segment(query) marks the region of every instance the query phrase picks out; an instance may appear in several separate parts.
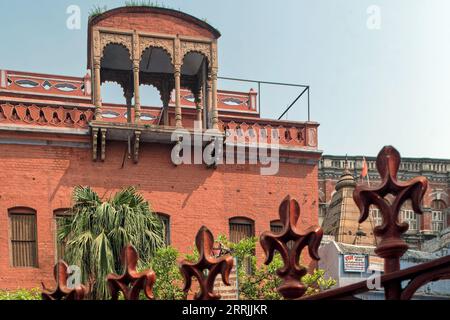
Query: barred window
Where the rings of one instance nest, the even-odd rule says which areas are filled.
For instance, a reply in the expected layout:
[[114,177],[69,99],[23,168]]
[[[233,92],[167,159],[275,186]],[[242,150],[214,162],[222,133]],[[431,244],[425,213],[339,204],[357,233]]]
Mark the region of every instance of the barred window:
[[230,241],[236,243],[244,239],[249,238],[254,236],[254,224],[252,220],[244,218],[233,218],[229,220],[230,236]]
[[412,210],[408,209],[402,209],[401,212],[401,221],[409,224],[409,230],[415,231],[418,230],[418,221],[416,213]]
[[159,218],[163,224],[164,237],[165,245],[168,246],[171,244],[170,222],[170,216],[166,214],[162,213],[156,213]]
[[444,216],[443,210],[444,210],[446,206],[444,202],[441,200],[433,200],[431,204],[432,212],[432,231],[437,232],[441,232],[444,228],[445,221]]
[[[254,228],[254,223],[252,220],[245,218],[233,218],[229,220],[230,237],[230,241],[236,243],[244,239],[254,237],[255,233]],[[248,274],[252,274],[252,269],[250,259],[245,259],[242,263],[244,268]]]
[[15,208],[9,210],[10,226],[10,232],[11,264],[14,267],[38,267],[37,250],[37,232],[36,211],[28,208]]
[[55,233],[54,231],[55,243],[56,251],[55,260],[58,261],[61,259],[64,259],[65,251],[65,249],[68,239],[60,240],[58,238],[58,234],[60,230],[63,225],[71,215],[70,209],[59,209],[54,211],[54,219]]

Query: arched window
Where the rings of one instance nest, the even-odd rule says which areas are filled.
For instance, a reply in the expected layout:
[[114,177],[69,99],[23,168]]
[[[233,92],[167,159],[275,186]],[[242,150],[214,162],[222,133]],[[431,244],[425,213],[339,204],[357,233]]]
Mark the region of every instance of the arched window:
[[233,218],[229,220],[230,240],[230,241],[235,243],[239,242],[239,241],[247,238],[254,237],[254,223],[252,219],[237,217],[239,218]]
[[435,232],[439,232],[443,230],[444,229],[445,219],[444,214],[444,210],[446,206],[445,202],[441,200],[433,200],[431,204],[432,214],[432,230]]
[[168,246],[171,244],[170,222],[170,216],[166,214],[162,213],[156,213],[159,218],[163,224],[164,236],[165,245]]
[[38,267],[37,240],[37,233],[36,210],[29,208],[20,208],[13,208],[8,210],[10,223],[10,235],[11,263],[12,267]]
[[64,259],[65,251],[65,247],[67,243],[68,239],[60,240],[58,238],[58,234],[60,230],[63,225],[71,215],[70,209],[65,208],[67,209],[60,209],[54,210],[54,235],[56,251],[55,254],[55,261],[59,261],[60,259]]

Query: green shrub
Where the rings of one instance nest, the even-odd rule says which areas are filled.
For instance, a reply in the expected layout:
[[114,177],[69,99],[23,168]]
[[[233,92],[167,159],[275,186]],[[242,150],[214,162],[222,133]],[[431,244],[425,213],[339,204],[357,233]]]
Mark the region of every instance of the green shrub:
[[[248,238],[236,243],[229,242],[226,237],[222,235],[217,240],[225,250],[238,259],[238,273],[240,297],[244,299],[253,300],[278,300],[282,298],[276,289],[281,285],[282,281],[277,275],[276,270],[283,266],[283,262],[280,255],[276,253],[272,261],[268,266],[264,265],[258,266],[257,263],[255,253],[257,238]],[[336,281],[330,278],[326,279],[324,270],[317,269],[311,274],[306,275],[301,279],[307,288],[306,295],[312,295],[328,289],[335,285]],[[249,274],[245,265],[242,261],[250,264],[251,273]]]
[[29,290],[25,289],[18,289],[20,290],[8,291],[4,290],[0,291],[0,300],[42,300],[41,295],[41,290],[39,289],[31,289]]
[[102,14],[108,10],[107,6],[94,5],[90,10],[89,13],[89,19],[91,19],[97,16]]
[[179,252],[174,248],[169,246],[167,247],[158,249],[150,264],[151,267],[156,274],[156,282],[154,286],[154,291],[155,299],[162,300],[178,300],[185,299],[185,295],[182,289],[183,283],[177,260],[179,256]]

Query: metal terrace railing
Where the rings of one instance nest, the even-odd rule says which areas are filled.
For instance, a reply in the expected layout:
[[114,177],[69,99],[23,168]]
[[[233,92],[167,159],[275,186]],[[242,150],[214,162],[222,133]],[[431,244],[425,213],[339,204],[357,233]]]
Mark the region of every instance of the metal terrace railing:
[[310,95],[310,86],[308,85],[288,83],[279,82],[275,82],[256,80],[245,79],[228,77],[218,77],[218,79],[231,81],[238,82],[253,83],[257,84],[258,102],[258,111],[261,112],[261,106],[262,88],[264,85],[279,86],[297,88],[301,89],[298,94],[294,100],[288,104],[284,110],[278,118],[280,120],[288,113],[291,108],[295,106],[300,99],[306,94],[307,110],[307,121],[311,121]]

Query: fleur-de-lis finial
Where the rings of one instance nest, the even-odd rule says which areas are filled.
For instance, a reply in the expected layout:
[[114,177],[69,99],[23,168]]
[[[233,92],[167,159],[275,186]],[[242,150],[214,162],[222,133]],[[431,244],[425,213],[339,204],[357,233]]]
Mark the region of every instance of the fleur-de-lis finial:
[[[183,290],[187,293],[191,287],[192,283],[192,277],[194,277],[198,280],[200,287],[200,291],[193,297],[197,300],[218,300],[221,296],[218,294],[214,293],[214,283],[216,276],[220,273],[222,277],[222,281],[227,285],[230,285],[229,280],[229,276],[234,263],[233,258],[229,255],[218,258],[214,257],[213,253],[214,237],[210,230],[204,226],[202,226],[196,236],[195,242],[200,257],[196,263],[191,263],[187,261],[183,261],[181,264],[180,270],[184,278],[185,285]],[[208,270],[208,274],[204,275],[204,270]]]
[[43,282],[42,285],[43,289],[41,295],[43,300],[82,300],[86,297],[88,293],[88,289],[84,285],[80,285],[74,288],[69,288],[67,284],[68,276],[69,276],[68,271],[69,267],[65,261],[61,260],[54,266],[54,277],[56,281],[56,287],[53,291],[46,288]]
[[[400,269],[400,258],[409,247],[402,238],[401,240],[401,235],[408,230],[408,223],[399,223],[399,213],[403,204],[407,200],[411,200],[413,210],[418,214],[422,214],[421,203],[429,183],[425,177],[417,177],[405,182],[398,182],[397,175],[401,159],[399,152],[393,146],[385,146],[380,152],[377,157],[376,166],[381,178],[381,184],[377,187],[372,188],[362,185],[358,185],[353,193],[354,200],[361,212],[359,222],[362,223],[368,218],[370,206],[373,205],[377,206],[381,212],[383,220],[381,226],[374,227],[374,234],[382,239],[375,250],[379,256],[385,259],[385,273],[393,272]],[[385,197],[390,194],[393,196],[393,200],[389,201]]]
[[[305,285],[301,282],[301,278],[307,273],[307,269],[299,263],[300,256],[304,248],[308,246],[309,254],[314,260],[319,260],[318,250],[323,234],[322,229],[317,226],[311,227],[302,233],[297,229],[297,224],[300,214],[300,208],[298,202],[288,196],[281,204],[279,208],[279,214],[283,227],[281,233],[265,232],[260,236],[260,242],[266,256],[265,265],[269,264],[272,260],[276,250],[280,253],[284,263],[283,267],[277,270],[279,277],[283,279],[283,284],[277,290],[285,299],[294,299],[302,297],[306,291]],[[290,241],[293,241],[293,246],[287,246]]]
[[151,270],[147,270],[139,273],[136,270],[137,263],[139,259],[136,249],[131,245],[127,245],[122,251],[122,256],[121,256],[125,272],[121,275],[111,274],[107,276],[108,287],[111,294],[112,300],[118,300],[119,292],[123,293],[125,300],[138,300],[140,292],[144,291],[145,296],[150,300],[154,299],[153,292],[153,286],[156,280],[156,274]]

